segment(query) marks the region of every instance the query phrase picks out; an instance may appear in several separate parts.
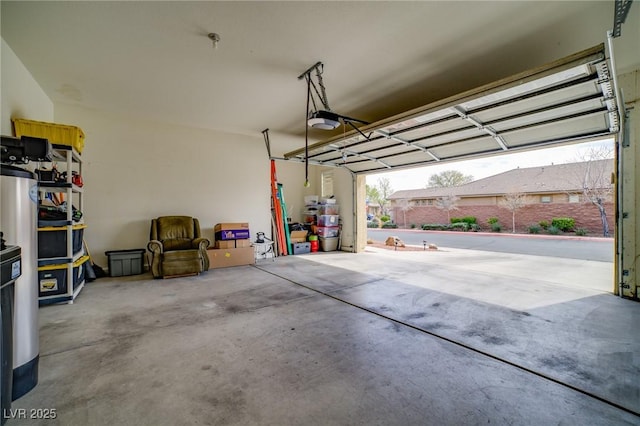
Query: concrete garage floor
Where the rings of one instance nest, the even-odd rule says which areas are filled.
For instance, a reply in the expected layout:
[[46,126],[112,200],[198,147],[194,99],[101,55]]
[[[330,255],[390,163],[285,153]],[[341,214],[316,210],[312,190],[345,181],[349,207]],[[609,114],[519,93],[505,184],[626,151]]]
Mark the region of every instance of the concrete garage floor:
[[212,270],[197,277],[153,281],[146,275],[99,280],[89,284],[73,305],[50,306],[40,309],[41,339],[40,383],[34,390],[13,404],[13,408],[56,408],[57,420],[10,420],[8,424],[87,425],[387,425],[548,424],[593,425],[640,424],[640,304],[606,293],[611,282],[612,264],[460,250],[403,253],[370,248],[365,254],[321,253],[259,261],[258,265]]

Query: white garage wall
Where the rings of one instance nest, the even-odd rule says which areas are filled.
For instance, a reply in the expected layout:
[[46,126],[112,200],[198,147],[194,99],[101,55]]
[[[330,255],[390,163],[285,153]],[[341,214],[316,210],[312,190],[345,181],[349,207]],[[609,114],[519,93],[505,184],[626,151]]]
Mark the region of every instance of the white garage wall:
[[2,38],[0,47],[1,59],[0,77],[1,83],[1,99],[0,130],[3,135],[13,135],[12,129],[11,118],[28,118],[41,121],[53,121],[54,108],[52,102],[6,42]]
[[302,221],[301,213],[304,207],[304,196],[316,193],[313,185],[309,188],[304,187],[305,174],[304,173],[304,163],[281,161],[275,160],[278,181],[283,184],[283,190],[288,214],[294,223]]
[[80,126],[86,134],[86,144],[83,152],[84,214],[86,225],[85,237],[92,255],[99,265],[106,266],[104,251],[147,247],[151,218],[164,215],[189,215],[199,218],[204,236],[213,241],[213,226],[220,222],[249,222],[252,236],[259,231],[270,232],[270,192],[269,163],[261,135],[250,137],[130,118],[58,103],[55,107],[55,122]]

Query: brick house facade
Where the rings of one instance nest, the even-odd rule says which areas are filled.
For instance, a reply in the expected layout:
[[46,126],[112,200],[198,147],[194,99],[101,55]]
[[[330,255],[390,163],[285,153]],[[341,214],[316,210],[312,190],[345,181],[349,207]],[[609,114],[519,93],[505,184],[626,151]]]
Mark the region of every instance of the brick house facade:
[[[390,195],[392,218],[399,227],[408,228],[413,225],[418,228],[423,224],[443,224],[448,223],[447,211],[437,206],[439,199],[452,195],[456,197],[455,208],[449,212],[451,217],[474,216],[482,229],[489,230],[488,219],[492,217],[498,218],[504,232],[512,232],[512,212],[503,205],[505,194],[518,192],[524,195],[524,205],[515,211],[515,222],[516,232],[527,232],[529,227],[542,221],[550,222],[555,217],[569,217],[575,219],[576,227],[586,229],[589,235],[603,235],[603,227],[598,207],[590,201],[588,195],[580,186],[584,186],[585,176],[599,174],[600,183],[593,178],[591,184],[605,200],[603,204],[611,234],[615,221],[611,187],[609,188],[613,164],[613,160],[601,160],[585,163],[574,163],[522,169],[516,169],[456,187],[398,191]],[[576,178],[582,175],[582,181]]]

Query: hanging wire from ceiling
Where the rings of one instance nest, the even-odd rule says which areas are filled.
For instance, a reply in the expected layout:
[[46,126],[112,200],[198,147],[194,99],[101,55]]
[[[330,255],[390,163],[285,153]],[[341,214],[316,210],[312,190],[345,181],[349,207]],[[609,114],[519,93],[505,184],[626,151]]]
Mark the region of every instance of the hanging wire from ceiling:
[[[322,76],[324,71],[324,64],[319,61],[298,76],[299,81],[304,78],[307,84],[307,95],[305,113],[305,146],[304,151],[305,173],[305,178],[304,187],[310,187],[309,178],[309,127],[325,130],[333,130],[343,124],[343,138],[346,134],[346,125],[348,125],[368,139],[370,135],[366,136],[354,123],[363,124],[369,124],[368,122],[338,114],[331,111]],[[323,108],[317,108],[320,103]],[[312,74],[315,73],[315,82]],[[343,161],[346,163],[346,156]]]
[[[305,156],[304,154],[305,160],[305,178],[304,187],[310,187],[309,176],[309,168],[308,145],[308,133],[309,127],[305,125]],[[311,95],[311,79],[307,74],[307,90],[306,109],[306,113],[305,120],[307,120]]]

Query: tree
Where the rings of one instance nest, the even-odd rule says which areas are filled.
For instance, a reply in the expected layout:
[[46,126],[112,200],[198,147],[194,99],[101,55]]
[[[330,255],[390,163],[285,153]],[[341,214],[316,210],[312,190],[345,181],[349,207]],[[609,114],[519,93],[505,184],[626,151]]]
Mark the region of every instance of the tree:
[[368,185],[366,185],[366,195],[367,201],[371,202],[375,202],[378,203],[380,197],[380,193],[377,187]]
[[527,204],[526,194],[519,192],[511,192],[504,195],[500,202],[501,206],[509,210],[512,214],[512,232],[515,233],[516,231],[515,224],[515,220],[516,212]]
[[[380,201],[380,194],[377,187],[366,184],[365,186],[366,190],[366,199],[365,201],[366,205],[367,221],[371,220],[373,217],[379,213],[380,204],[379,199]],[[371,205],[374,208],[370,208]]]
[[381,207],[383,214],[388,214],[388,208],[389,202],[388,198],[393,192],[390,182],[389,178],[379,178],[377,187],[380,195],[379,199],[379,203]]
[[405,229],[407,227],[406,218],[406,212],[412,209],[413,208],[409,199],[408,198],[404,198],[402,199],[398,199],[397,201],[397,205],[399,209],[403,212],[403,219]]
[[430,176],[428,182],[427,187],[448,187],[459,186],[473,181],[473,176],[469,175],[464,175],[462,172],[454,170],[447,170]]
[[436,207],[447,212],[447,221],[449,224],[451,220],[450,213],[453,210],[458,210],[457,203],[460,198],[452,194],[450,194],[436,199],[436,204],[435,202]]
[[608,237],[610,233],[608,221],[605,208],[605,203],[611,200],[614,189],[611,176],[613,160],[613,151],[611,147],[604,146],[589,149],[582,157],[585,162],[584,169],[580,176],[576,176],[577,183],[582,190],[583,195],[585,200],[591,203],[598,208],[602,224],[603,236]]

